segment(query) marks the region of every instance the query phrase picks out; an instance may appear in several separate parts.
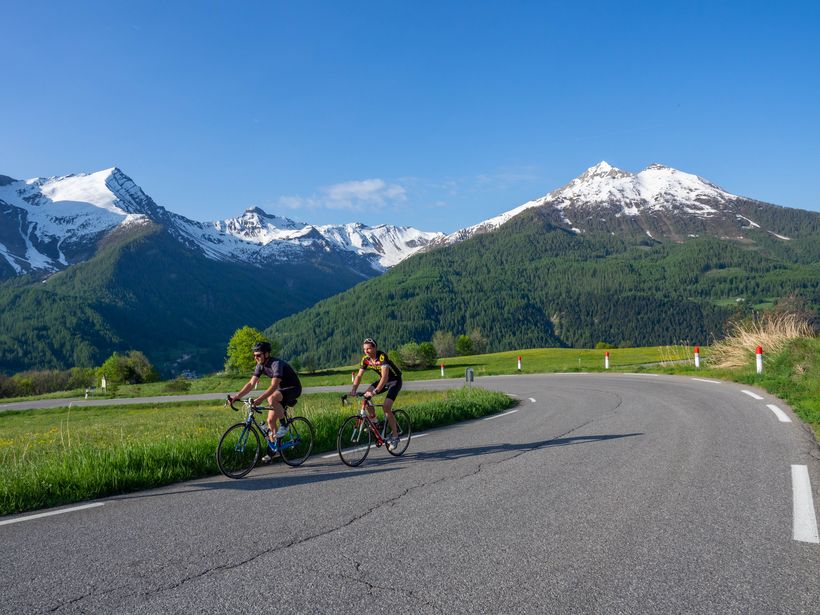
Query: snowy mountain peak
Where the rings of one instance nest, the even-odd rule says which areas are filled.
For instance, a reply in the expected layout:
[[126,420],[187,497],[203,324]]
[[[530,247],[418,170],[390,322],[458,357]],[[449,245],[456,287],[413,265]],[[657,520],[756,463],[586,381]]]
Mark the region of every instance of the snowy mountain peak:
[[[700,177],[655,162],[636,174],[615,167],[602,160],[561,188],[480,223],[448,235],[441,243],[454,243],[478,233],[491,231],[526,209],[542,208],[554,224],[575,232],[617,232],[644,233],[652,238],[665,237],[677,241],[703,233],[726,237],[741,238],[749,229],[760,228],[759,224],[743,213],[745,205],[753,201],[730,193]],[[773,236],[782,237],[772,230]]]
[[158,205],[127,175],[116,166],[96,172],[20,181],[4,176],[0,177],[0,278],[36,270],[56,271],[87,258],[94,253],[97,240],[121,225],[153,222],[165,228],[170,235],[188,247],[216,260],[245,262],[259,265],[269,262],[312,260],[318,251],[348,263],[357,270],[381,269],[394,265],[443,235],[410,228],[383,226],[373,228],[357,223],[342,225],[317,226],[270,214],[259,207],[250,207],[239,217],[213,222],[198,222],[173,213]]

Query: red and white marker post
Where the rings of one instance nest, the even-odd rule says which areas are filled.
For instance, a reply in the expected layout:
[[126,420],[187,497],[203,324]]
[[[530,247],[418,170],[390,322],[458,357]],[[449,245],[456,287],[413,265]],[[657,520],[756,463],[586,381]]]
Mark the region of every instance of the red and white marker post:
[[518,356],[517,361],[517,367],[518,371],[521,371],[522,367],[522,357],[520,356]]
[[352,372],[351,375],[351,381],[352,383],[355,382],[355,372]]
[[442,362],[440,365],[440,372],[442,379],[445,375],[444,369],[444,365]]
[[763,374],[763,352],[761,346],[757,346],[756,351],[756,368],[757,374]]
[[606,351],[605,354],[605,369],[609,369],[610,368],[609,361],[609,355],[610,357],[609,351]]
[[700,368],[700,361],[699,346],[695,346],[694,349],[694,363],[696,368]]

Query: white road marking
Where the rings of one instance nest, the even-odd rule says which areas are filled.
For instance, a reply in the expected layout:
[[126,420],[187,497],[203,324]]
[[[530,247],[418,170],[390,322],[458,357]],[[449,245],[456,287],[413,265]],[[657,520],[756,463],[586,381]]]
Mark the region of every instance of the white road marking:
[[492,416],[483,419],[481,420],[487,421],[492,420],[506,416],[507,416],[515,413],[519,411],[516,409],[501,414]]
[[532,403],[536,403],[536,399],[533,398],[529,398],[529,401]]
[[791,422],[791,419],[787,416],[785,412],[777,406],[773,404],[767,404],[767,406],[777,417],[780,422]]
[[[429,435],[428,433],[421,433],[417,434],[412,434],[411,439],[419,439],[417,438],[425,437]],[[335,457],[338,457],[338,450],[337,452],[323,456],[320,458],[327,459]],[[358,447],[360,448],[353,449],[349,452],[354,452],[356,451],[363,450],[367,447]]]
[[763,400],[764,398],[751,391],[745,390],[740,391],[756,400]]
[[76,511],[103,506],[105,503],[92,503],[88,504],[64,509],[20,517],[8,520],[0,521],[0,525],[5,525],[32,520]]
[[803,465],[791,465],[793,492],[793,539],[797,541],[812,543],[816,544],[820,543],[820,537],[815,516],[811,486],[807,466]]
[[642,373],[638,372],[640,373],[626,373],[623,375],[631,375],[644,376],[659,377],[659,374],[649,373]]
[[719,381],[707,379],[697,378],[692,377],[694,378],[691,379],[696,381],[703,382],[704,382],[716,384],[721,384],[721,382]]

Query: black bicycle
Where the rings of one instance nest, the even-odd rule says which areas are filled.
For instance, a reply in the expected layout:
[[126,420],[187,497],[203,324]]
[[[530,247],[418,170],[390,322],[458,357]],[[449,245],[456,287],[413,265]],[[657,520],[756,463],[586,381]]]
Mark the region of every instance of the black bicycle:
[[[271,455],[278,453],[286,464],[293,467],[301,465],[311,454],[314,443],[314,428],[309,420],[302,416],[288,417],[288,407],[296,406],[297,400],[285,404],[285,417],[287,428],[287,433],[273,442],[269,441],[265,435],[268,430],[266,424],[257,421],[254,414],[270,410],[271,406],[255,406],[250,398],[242,400],[246,416],[245,420],[229,427],[220,439],[216,453],[217,464],[222,474],[235,479],[242,478],[252,470],[259,461],[263,440]],[[235,412],[239,410],[229,396],[227,402]]]

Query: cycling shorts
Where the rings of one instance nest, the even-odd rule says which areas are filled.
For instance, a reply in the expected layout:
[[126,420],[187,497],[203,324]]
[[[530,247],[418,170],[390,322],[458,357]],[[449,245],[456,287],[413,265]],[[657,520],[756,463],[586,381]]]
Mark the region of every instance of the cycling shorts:
[[[398,394],[402,387],[402,381],[400,378],[396,380],[388,381],[385,385],[385,389],[381,392],[387,391],[386,398],[395,401]],[[376,380],[378,381],[373,382],[371,386],[375,389],[381,380]]]

